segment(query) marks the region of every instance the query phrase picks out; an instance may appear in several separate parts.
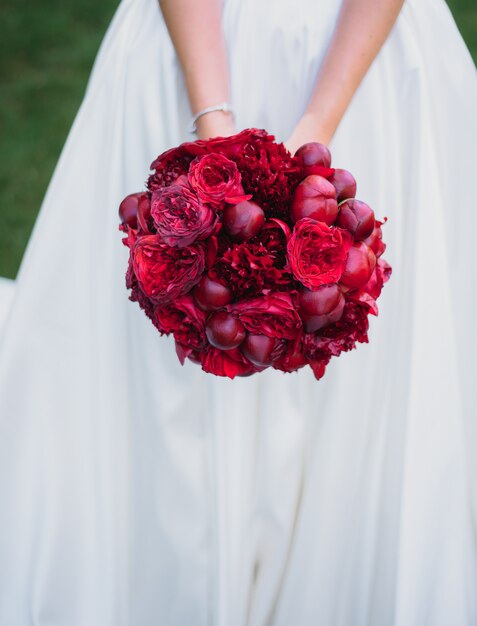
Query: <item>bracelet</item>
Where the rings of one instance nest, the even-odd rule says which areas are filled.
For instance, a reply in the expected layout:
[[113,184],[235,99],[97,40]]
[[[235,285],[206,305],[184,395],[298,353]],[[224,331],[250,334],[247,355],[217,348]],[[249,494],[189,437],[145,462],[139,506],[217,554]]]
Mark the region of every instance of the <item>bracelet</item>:
[[194,134],[197,133],[197,122],[200,117],[209,113],[217,111],[230,112],[234,116],[233,108],[226,102],[220,104],[207,107],[201,110],[195,114],[192,120],[191,125],[189,129],[190,133]]

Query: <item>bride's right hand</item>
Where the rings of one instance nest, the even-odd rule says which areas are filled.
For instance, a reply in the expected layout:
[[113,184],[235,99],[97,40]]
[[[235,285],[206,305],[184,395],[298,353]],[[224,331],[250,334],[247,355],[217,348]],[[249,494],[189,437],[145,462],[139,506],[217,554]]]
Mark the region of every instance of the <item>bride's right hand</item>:
[[289,138],[285,143],[286,148],[291,152],[292,156],[299,147],[308,142],[316,142],[328,145],[333,135],[332,130],[327,128],[320,123],[316,116],[311,113],[305,113],[302,118],[298,122]]

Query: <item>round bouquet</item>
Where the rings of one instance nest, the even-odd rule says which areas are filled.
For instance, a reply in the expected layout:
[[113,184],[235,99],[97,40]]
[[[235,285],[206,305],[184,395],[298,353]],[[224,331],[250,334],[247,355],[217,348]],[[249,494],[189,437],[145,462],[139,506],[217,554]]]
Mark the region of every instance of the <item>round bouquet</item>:
[[161,334],[173,335],[180,363],[188,359],[200,365],[204,371],[224,377],[246,376],[270,367],[289,373],[309,365],[319,380],[331,358],[356,347],[357,342],[368,342],[368,315],[377,315],[376,301],[392,269],[381,257],[385,249],[380,223],[369,206],[356,198],[356,181],[348,171],[332,168],[329,150],[319,143],[307,143],[293,156],[265,130],[247,129],[233,136],[184,143],[162,154],[152,163],[146,191],[127,196],[120,205],[121,230],[127,235],[122,241],[130,250],[126,281],[131,300],[137,302]]

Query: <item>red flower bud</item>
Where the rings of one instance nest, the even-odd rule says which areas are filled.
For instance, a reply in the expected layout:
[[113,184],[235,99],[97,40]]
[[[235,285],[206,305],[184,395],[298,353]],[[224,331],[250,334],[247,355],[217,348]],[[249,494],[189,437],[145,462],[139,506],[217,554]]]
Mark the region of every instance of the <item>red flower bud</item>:
[[373,231],[375,224],[375,218],[373,210],[364,202],[354,199],[350,199],[340,204],[338,217],[335,224],[347,230],[352,234],[356,241],[360,241],[368,237]]
[[364,241],[373,251],[378,259],[383,254],[386,249],[386,244],[382,240],[382,231],[381,227],[384,222],[376,221],[374,230]]
[[291,209],[291,217],[294,222],[306,217],[314,219],[325,223],[329,225],[333,224],[338,214],[338,207],[335,188],[329,181],[322,177],[317,175],[309,175],[296,187]]
[[206,334],[210,344],[216,348],[223,350],[227,350],[238,347],[245,338],[246,332],[244,327],[241,322],[229,313],[222,311],[211,314],[206,323]]
[[335,188],[338,202],[340,202],[345,199],[355,198],[357,188],[356,181],[352,174],[346,170],[336,168],[328,179],[332,183]]
[[345,303],[345,299],[341,289],[336,283],[332,285],[324,285],[314,291],[304,289],[299,295],[299,313],[307,332],[314,332],[327,325],[338,321],[342,315]]
[[128,224],[132,228],[137,228],[137,220],[138,206],[140,198],[146,196],[147,199],[147,193],[143,192],[136,193],[130,194],[124,198],[120,204],[119,209],[119,215],[120,219],[123,224]]
[[316,142],[310,142],[304,144],[296,150],[295,156],[301,157],[304,166],[322,166],[330,169],[331,161],[331,154],[328,148],[323,144]]
[[242,240],[248,240],[257,234],[263,226],[265,219],[264,213],[261,207],[253,201],[244,201],[237,204],[227,205],[223,214],[223,224],[226,231],[234,238]]
[[351,289],[359,288],[367,283],[372,274],[376,264],[376,257],[371,248],[362,242],[354,244],[349,253],[345,269],[339,282]]
[[209,276],[204,275],[198,284],[194,287],[193,292],[195,300],[203,310],[208,311],[219,309],[230,303],[232,299],[232,292],[228,287],[217,281],[212,280]]
[[272,365],[273,359],[273,353],[278,343],[278,339],[263,335],[248,334],[241,346],[241,350],[248,360],[257,366],[264,367]]

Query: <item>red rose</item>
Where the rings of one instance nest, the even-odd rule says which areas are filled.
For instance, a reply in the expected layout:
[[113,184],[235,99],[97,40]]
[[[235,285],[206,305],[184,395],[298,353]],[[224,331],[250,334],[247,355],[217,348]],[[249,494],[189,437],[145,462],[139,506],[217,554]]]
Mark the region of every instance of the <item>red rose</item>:
[[212,208],[202,203],[195,192],[186,186],[179,184],[172,185],[152,192],[151,214],[158,232],[163,242],[170,246],[183,247],[187,246],[195,241],[204,239],[212,233],[217,223],[217,217]]
[[156,235],[149,235],[141,238],[136,241],[133,251],[133,269],[142,290],[147,296],[158,302],[167,302],[189,291],[200,279],[205,267],[205,256],[203,247],[198,244],[183,248],[174,248],[162,243]]
[[222,207],[225,202],[234,204],[251,197],[244,194],[241,184],[241,177],[236,164],[221,154],[208,154],[204,156],[196,158],[191,164],[188,176],[190,185],[196,192],[201,201],[205,203],[209,203],[216,207]]
[[322,285],[334,283],[339,280],[345,268],[348,254],[353,242],[353,238],[347,231],[334,227],[329,227],[324,223],[307,218],[303,218],[297,222],[287,245],[288,256],[290,267],[294,276],[306,287],[313,290]]
[[297,312],[290,293],[273,292],[251,299],[230,304],[226,308],[235,315],[249,332],[259,335],[266,335],[270,337],[292,339],[296,336],[302,325],[301,320]]

